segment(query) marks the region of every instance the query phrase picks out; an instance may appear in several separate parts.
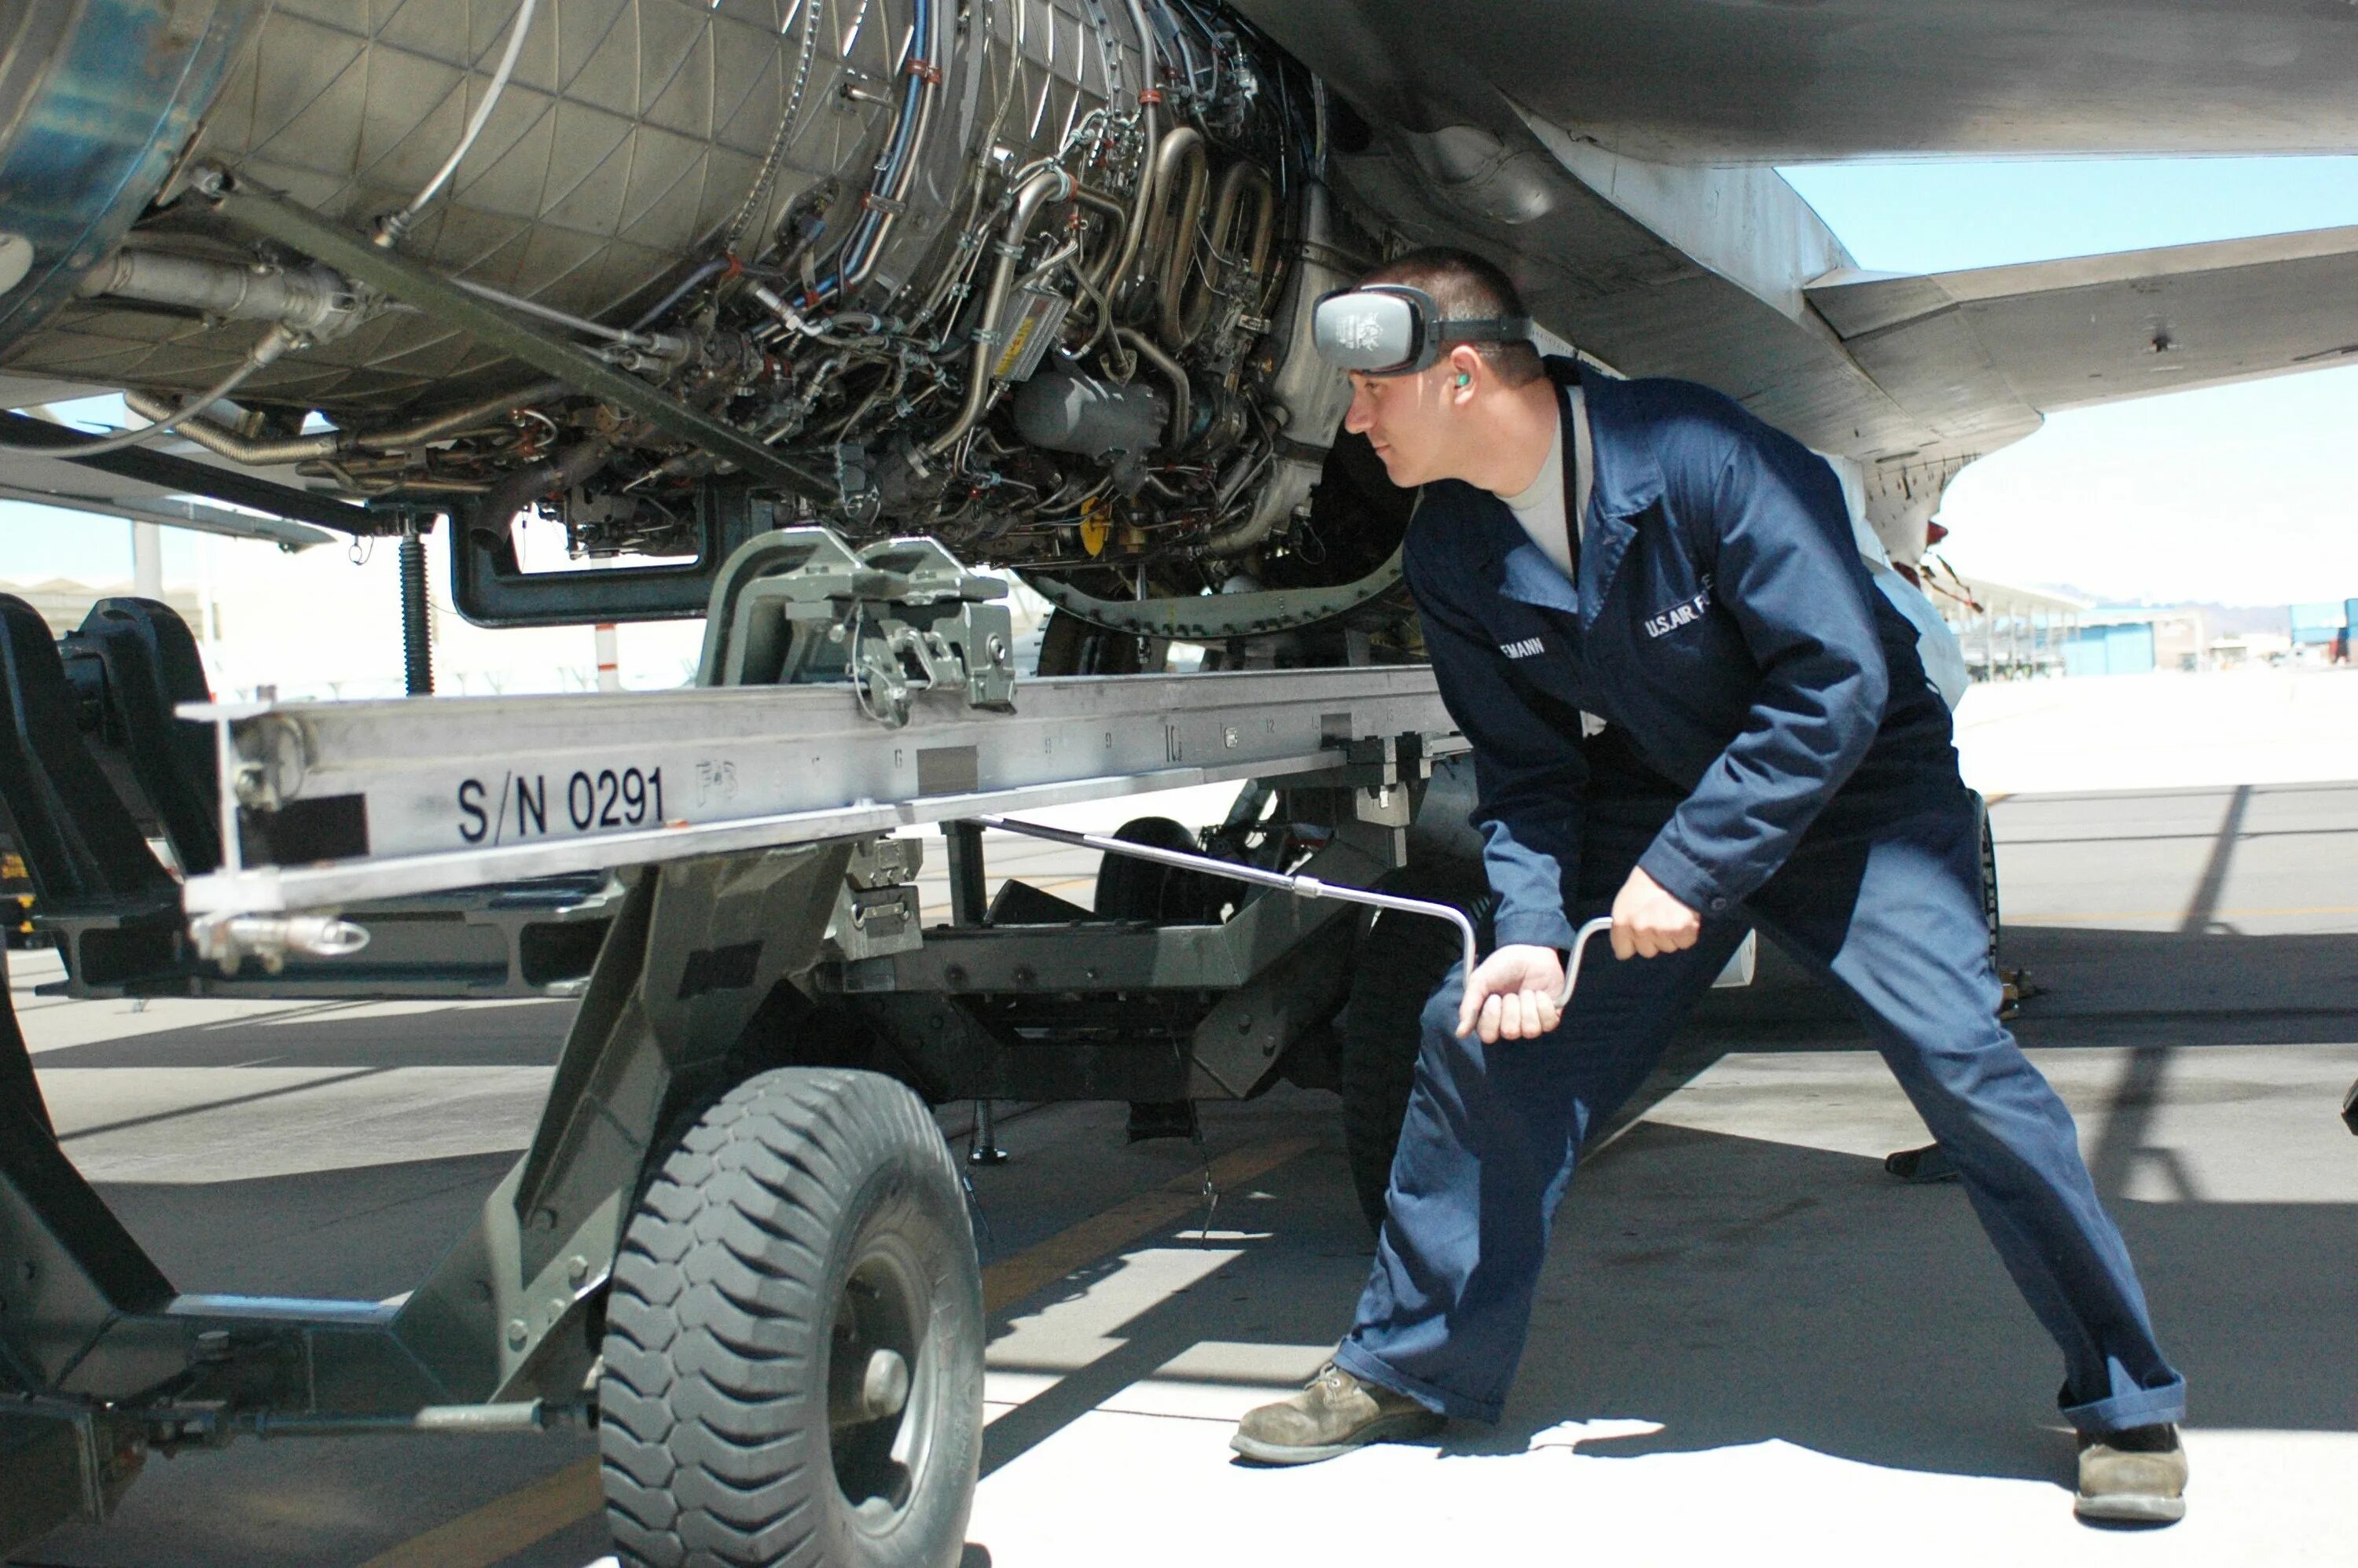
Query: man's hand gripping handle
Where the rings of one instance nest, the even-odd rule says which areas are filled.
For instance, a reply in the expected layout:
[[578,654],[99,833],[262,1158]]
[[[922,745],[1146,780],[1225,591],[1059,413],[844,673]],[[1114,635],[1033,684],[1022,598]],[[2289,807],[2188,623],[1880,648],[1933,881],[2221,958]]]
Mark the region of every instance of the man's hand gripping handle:
[[1457,1035],[1461,1038],[1478,1030],[1483,1042],[1540,1037],[1556,1028],[1577,984],[1585,947],[1590,938],[1613,929],[1613,918],[1601,915],[1580,927],[1572,945],[1568,967],[1552,947],[1527,945],[1504,946],[1469,971],[1466,981]]

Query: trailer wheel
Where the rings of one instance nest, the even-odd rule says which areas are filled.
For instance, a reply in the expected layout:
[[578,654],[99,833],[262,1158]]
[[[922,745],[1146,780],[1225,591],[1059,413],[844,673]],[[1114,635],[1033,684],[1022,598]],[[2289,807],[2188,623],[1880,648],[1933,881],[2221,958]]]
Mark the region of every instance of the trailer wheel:
[[[1161,924],[1217,924],[1232,886],[1202,872],[1108,852],[1100,856],[1094,895],[1094,912],[1107,919],[1142,920]],[[1197,1112],[1192,1100],[1130,1101],[1125,1131],[1129,1143],[1164,1138],[1192,1138],[1199,1133]],[[1197,834],[1172,818],[1154,816],[1135,818],[1120,826],[1114,838],[1151,848],[1201,853]]]
[[1988,935],[1989,957],[1994,969],[1997,968],[2000,953],[2001,920],[1997,868],[1993,830],[1986,801],[1977,791],[1972,795],[1978,833],[1978,849],[1982,905]]
[[[1150,921],[1158,924],[1217,924],[1224,905],[1236,895],[1237,885],[1199,871],[1109,852],[1100,856],[1093,901],[1095,913],[1106,919]],[[1195,831],[1170,817],[1137,817],[1123,824],[1112,837],[1120,841],[1155,849],[1200,854],[1205,852]]]
[[1065,610],[1053,611],[1043,630],[1035,673],[1044,677],[1074,675],[1124,675],[1142,673],[1143,649],[1140,638],[1091,625]]
[[983,1321],[979,1277],[961,1184],[942,1136],[920,1099],[880,1075],[838,1069],[780,1068],[750,1078],[704,1112],[665,1160],[632,1214],[613,1271],[603,1347],[600,1444],[610,1527],[621,1563],[654,1568],[741,1568],[778,1563],[846,1568],[948,1568],[959,1560],[979,1471]]
[[[1381,1230],[1392,1162],[1412,1088],[1422,1036],[1422,1011],[1463,951],[1456,928],[1434,918],[1379,911],[1356,950],[1339,1066],[1347,1159],[1363,1213],[1372,1229]],[[1474,918],[1480,945],[1487,950],[1492,940],[1492,898],[1487,892],[1463,904]],[[1449,899],[1453,892],[1401,883],[1391,890],[1416,896]]]

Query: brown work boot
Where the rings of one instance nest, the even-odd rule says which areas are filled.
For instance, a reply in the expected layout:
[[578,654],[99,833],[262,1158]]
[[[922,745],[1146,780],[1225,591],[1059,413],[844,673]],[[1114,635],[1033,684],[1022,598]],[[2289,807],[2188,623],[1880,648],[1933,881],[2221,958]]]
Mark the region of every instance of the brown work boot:
[[2079,1479],[2074,1513],[2082,1519],[2112,1523],[2168,1524],[2184,1518],[2188,1464],[2174,1424],[2156,1424],[2101,1434],[2082,1434],[2078,1465]]
[[1444,1418],[1404,1393],[1355,1377],[1329,1360],[1300,1393],[1247,1412],[1230,1441],[1232,1450],[1249,1459],[1270,1465],[1304,1464],[1332,1458],[1366,1444],[1425,1436],[1440,1430]]

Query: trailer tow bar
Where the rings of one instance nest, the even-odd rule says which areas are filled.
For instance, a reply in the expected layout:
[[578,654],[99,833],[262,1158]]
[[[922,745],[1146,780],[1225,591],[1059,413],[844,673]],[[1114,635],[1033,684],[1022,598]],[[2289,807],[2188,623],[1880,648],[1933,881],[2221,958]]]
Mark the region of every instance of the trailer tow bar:
[[[1465,972],[1470,976],[1478,962],[1478,945],[1474,925],[1465,912],[1455,905],[1337,884],[1309,876],[1283,873],[1195,854],[993,816],[976,817],[983,826],[1020,835],[1145,860],[1269,888],[1306,898],[1325,898],[1449,921],[1457,928],[1462,941]],[[1577,931],[1566,961],[1564,980],[1554,1002],[1560,1010],[1568,1004],[1577,984],[1585,950],[1590,938],[1612,928],[1609,915],[1586,921]]]

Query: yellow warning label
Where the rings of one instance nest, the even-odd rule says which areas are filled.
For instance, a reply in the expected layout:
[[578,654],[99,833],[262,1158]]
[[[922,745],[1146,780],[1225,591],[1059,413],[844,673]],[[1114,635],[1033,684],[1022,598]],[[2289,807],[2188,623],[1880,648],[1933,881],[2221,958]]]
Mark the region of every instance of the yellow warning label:
[[1024,347],[1032,336],[1040,319],[1034,314],[1027,313],[1018,322],[1011,334],[1007,347],[994,366],[993,377],[1005,380],[1022,360]]

